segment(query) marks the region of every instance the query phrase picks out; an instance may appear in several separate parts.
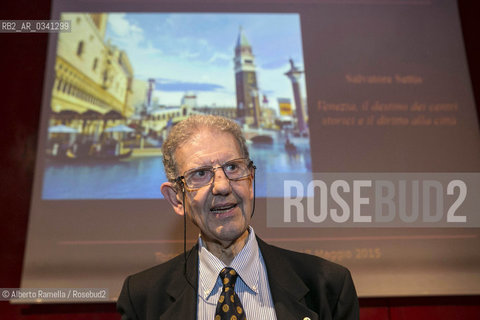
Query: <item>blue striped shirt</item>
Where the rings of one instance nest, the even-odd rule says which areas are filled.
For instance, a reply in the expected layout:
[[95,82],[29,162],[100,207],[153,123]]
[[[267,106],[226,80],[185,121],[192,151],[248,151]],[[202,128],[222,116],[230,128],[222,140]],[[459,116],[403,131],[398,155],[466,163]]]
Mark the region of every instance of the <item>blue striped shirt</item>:
[[[265,264],[258,245],[253,228],[249,226],[249,235],[246,243],[244,247],[236,256],[229,267],[235,269],[239,276],[236,281],[235,290],[240,299],[246,314],[248,320],[262,319],[276,319],[274,306],[269,286]],[[215,316],[216,306],[223,287],[219,275],[220,271],[227,266],[220,260],[207,250],[200,237],[199,240],[199,276],[197,320],[213,320]]]

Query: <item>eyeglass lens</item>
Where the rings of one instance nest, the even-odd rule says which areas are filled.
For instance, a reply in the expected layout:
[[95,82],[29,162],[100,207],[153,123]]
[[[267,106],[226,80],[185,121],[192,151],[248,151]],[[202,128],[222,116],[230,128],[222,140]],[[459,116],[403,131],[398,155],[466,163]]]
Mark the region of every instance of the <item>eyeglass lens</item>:
[[202,187],[211,183],[217,169],[221,168],[229,180],[237,180],[245,177],[250,174],[249,169],[249,162],[244,159],[236,159],[228,162],[218,167],[203,167],[191,170],[185,173],[185,180],[187,187],[192,188],[197,188]]

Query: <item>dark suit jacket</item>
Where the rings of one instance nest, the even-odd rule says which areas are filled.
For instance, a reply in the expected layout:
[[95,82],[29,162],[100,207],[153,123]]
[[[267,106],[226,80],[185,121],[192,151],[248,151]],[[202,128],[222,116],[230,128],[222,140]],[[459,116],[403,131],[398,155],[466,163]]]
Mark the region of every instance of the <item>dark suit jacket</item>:
[[[303,319],[359,319],[359,307],[356,292],[349,271],[344,267],[315,256],[294,252],[269,245],[257,238],[265,263],[276,314],[278,320]],[[184,256],[181,255],[165,263],[131,276],[126,279],[117,303],[117,309],[122,315],[122,320],[196,319],[198,271],[198,245],[189,251],[187,261],[187,272],[184,276]]]

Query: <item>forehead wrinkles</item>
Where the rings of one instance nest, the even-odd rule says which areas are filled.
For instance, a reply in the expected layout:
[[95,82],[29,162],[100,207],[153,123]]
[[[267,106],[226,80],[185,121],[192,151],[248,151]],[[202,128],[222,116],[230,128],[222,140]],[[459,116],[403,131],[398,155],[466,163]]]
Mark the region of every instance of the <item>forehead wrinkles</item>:
[[177,165],[177,171],[183,172],[200,166],[208,166],[216,164],[222,165],[225,162],[243,156],[236,140],[230,133],[226,132],[206,130],[204,129],[191,136],[191,138],[178,148],[175,153],[175,158]]
[[222,154],[218,151],[212,151],[214,152],[206,153],[194,153],[186,158],[185,161],[186,164],[190,165],[194,168],[198,166],[206,166],[218,164],[220,165],[224,162],[230,160],[228,159],[222,160],[220,159]]

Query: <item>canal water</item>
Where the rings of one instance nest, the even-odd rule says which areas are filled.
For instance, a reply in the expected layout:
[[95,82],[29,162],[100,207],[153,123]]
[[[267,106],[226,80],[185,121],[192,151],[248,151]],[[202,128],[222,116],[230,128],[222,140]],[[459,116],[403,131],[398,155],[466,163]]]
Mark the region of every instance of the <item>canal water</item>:
[[[46,200],[91,199],[159,199],[163,197],[160,191],[160,185],[166,180],[161,157],[142,157],[113,162],[63,163],[46,159],[43,181],[42,198]],[[311,162],[309,138],[298,138],[293,140],[297,149],[286,151],[283,139],[276,140],[273,144],[249,144],[250,155],[257,169],[256,174],[256,197],[281,197],[283,193],[282,186],[267,189],[267,179],[278,174],[287,173],[311,173]]]

